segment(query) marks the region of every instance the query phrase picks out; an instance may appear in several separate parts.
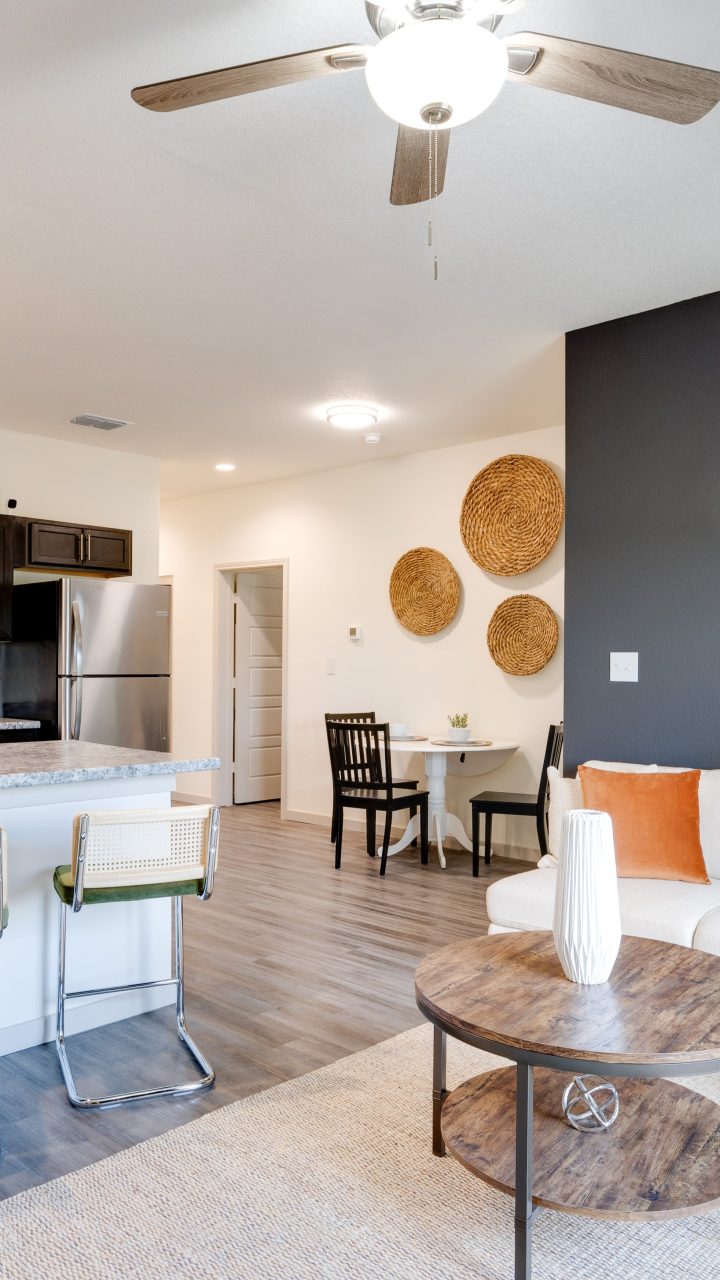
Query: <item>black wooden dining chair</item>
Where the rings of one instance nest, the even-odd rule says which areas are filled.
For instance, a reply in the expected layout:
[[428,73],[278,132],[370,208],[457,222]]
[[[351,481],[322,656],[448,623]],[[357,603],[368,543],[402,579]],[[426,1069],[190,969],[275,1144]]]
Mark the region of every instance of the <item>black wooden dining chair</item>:
[[[329,731],[326,726],[331,721],[354,724],[371,723],[376,723],[375,711],[368,712],[338,713],[325,713],[325,719],[333,781],[333,798],[330,841],[334,844],[336,839],[337,817],[337,786],[335,772],[333,768],[332,751]],[[394,785],[401,788],[416,790],[418,786],[418,780],[401,779],[396,781]],[[417,807],[410,812],[412,817],[417,813]],[[413,840],[413,847],[417,844],[417,840]]]
[[406,808],[412,816],[419,810],[420,824],[421,864],[426,865],[428,861],[428,791],[411,791],[393,781],[389,729],[389,724],[327,721],[327,726],[329,747],[333,769],[337,807],[335,850],[335,868],[340,869],[341,860],[344,811],[348,808],[363,810],[366,814],[368,855],[374,857],[376,853],[376,820],[378,812],[384,813],[385,818],[381,856],[380,876],[385,876],[393,814]]
[[557,767],[562,750],[564,729],[562,724],[551,725],[549,729],[537,796],[521,793],[482,792],[471,799],[472,821],[472,873],[476,878],[479,874],[479,854],[480,848],[479,829],[480,815],[485,814],[484,847],[485,864],[489,866],[491,858],[492,821],[494,814],[535,817],[541,855],[547,854],[547,806],[548,784],[547,777],[549,767]]

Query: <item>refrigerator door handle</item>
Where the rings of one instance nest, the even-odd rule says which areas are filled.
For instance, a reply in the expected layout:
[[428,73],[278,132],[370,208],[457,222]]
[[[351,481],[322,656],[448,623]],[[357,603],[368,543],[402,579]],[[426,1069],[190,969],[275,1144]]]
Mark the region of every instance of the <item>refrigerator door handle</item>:
[[83,652],[82,621],[80,606],[77,601],[72,601],[72,662],[75,691],[75,705],[71,738],[79,740],[82,715]]

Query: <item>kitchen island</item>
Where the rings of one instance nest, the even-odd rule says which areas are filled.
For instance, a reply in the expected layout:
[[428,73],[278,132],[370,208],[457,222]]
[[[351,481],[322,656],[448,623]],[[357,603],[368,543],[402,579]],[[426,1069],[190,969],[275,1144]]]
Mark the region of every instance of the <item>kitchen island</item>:
[[[54,1037],[57,966],[57,898],[51,883],[55,866],[72,861],[72,828],[75,815],[84,811],[169,807],[178,773],[216,770],[221,762],[214,758],[195,759],[164,753],[115,747],[80,741],[42,741],[0,745],[0,825],[8,834],[9,925],[0,941],[0,1055],[42,1043]],[[86,907],[74,918],[69,937],[68,980],[69,989],[142,982],[171,976],[171,920],[169,899]],[[73,1002],[69,1032],[87,1029],[175,1001],[171,987],[152,992],[133,992]]]

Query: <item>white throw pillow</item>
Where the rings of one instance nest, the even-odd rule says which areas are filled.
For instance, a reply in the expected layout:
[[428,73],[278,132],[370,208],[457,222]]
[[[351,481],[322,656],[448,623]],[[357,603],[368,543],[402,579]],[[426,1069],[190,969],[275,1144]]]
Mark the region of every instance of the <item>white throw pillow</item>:
[[565,813],[569,810],[583,807],[581,784],[578,778],[564,778],[556,768],[550,766],[548,773],[549,793],[550,797],[548,821],[548,844],[549,854],[540,860],[539,866],[557,866],[561,849],[563,821]]
[[700,837],[707,873],[711,879],[720,879],[720,770],[701,770],[699,787]]

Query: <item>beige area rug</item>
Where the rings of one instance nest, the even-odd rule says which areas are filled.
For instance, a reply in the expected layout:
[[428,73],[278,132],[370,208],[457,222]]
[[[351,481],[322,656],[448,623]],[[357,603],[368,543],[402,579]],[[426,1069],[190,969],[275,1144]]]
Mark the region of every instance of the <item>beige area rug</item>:
[[[328,1067],[235,1104],[73,1174],[21,1194],[0,1206],[0,1275],[8,1280],[111,1280],[176,1280],[179,1276],[213,1280],[318,1280],[325,1277],[352,1280],[511,1280],[513,1272],[512,1200],[484,1185],[448,1157],[439,1160],[430,1154],[431,1030],[425,1025]],[[536,1220],[533,1280],[718,1280],[720,1273],[720,1213],[653,1224],[605,1223],[543,1211]],[[450,1041],[449,1082],[454,1085],[499,1061]],[[699,1091],[720,1099],[720,1077],[703,1077],[694,1082]]]

